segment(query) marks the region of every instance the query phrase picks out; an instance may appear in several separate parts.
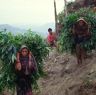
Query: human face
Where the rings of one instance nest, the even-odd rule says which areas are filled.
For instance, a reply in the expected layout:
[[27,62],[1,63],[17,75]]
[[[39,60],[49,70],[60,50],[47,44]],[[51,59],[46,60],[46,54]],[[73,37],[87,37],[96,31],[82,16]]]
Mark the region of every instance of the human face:
[[81,21],[79,21],[79,25],[82,26],[84,25],[84,23],[81,19]]
[[49,31],[49,34],[52,35],[52,31]]
[[21,52],[22,56],[27,56],[28,55],[28,51],[25,47],[24,50],[23,48]]

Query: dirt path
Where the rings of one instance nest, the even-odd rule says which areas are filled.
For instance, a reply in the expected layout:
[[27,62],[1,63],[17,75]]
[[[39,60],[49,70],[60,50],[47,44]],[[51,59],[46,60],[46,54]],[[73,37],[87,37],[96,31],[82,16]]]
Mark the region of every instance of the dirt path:
[[[46,60],[44,68],[45,72],[47,72],[47,76],[44,78],[39,80],[38,82],[40,87],[41,92],[42,93],[38,95],[96,95],[95,87],[93,87],[93,86],[96,81],[94,76],[96,76],[96,55],[94,54],[92,58],[87,59],[85,63],[83,64],[81,65],[83,66],[78,66],[76,63],[76,58],[74,56],[67,54],[58,54],[55,52],[56,53],[51,53],[49,58]],[[88,84],[88,87],[90,87],[90,82],[92,82],[90,90],[88,88],[84,87]],[[83,91],[80,91],[81,90]]]

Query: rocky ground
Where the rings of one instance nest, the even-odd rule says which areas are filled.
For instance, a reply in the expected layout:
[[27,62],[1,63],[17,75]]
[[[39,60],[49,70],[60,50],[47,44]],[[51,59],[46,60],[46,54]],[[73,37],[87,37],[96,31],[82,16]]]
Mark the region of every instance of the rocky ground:
[[76,58],[73,56],[69,54],[59,54],[54,51],[52,52],[51,52],[49,56],[46,60],[44,64],[44,69],[47,74],[47,76],[39,80],[38,82],[40,89],[41,92],[37,95],[96,95],[96,54],[94,53],[89,56],[81,66],[77,64],[76,63]]

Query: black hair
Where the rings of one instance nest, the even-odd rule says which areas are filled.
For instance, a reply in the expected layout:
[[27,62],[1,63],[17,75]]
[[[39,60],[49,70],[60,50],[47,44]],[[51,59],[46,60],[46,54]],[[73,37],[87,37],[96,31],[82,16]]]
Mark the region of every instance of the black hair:
[[51,27],[50,29],[49,27],[48,32],[52,31]]

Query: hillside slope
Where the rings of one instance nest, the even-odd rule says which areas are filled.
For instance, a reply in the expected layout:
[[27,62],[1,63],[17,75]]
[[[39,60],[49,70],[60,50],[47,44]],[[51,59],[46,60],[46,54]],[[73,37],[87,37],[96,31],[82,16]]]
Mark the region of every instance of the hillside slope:
[[96,95],[96,63],[95,65],[96,61],[96,54],[94,53],[87,59],[86,60],[85,64],[83,64],[80,66],[79,67],[76,63],[76,58],[74,56],[67,54],[59,54],[55,52],[53,52],[49,55],[51,56],[45,61],[45,71],[47,72],[47,76],[44,78],[39,80],[39,82],[38,82],[40,87],[41,93],[41,94],[39,93],[38,95]]
[[0,31],[4,31],[6,29],[7,32],[11,32],[13,34],[24,33],[28,30],[24,29],[22,29],[8,24],[0,24]]

